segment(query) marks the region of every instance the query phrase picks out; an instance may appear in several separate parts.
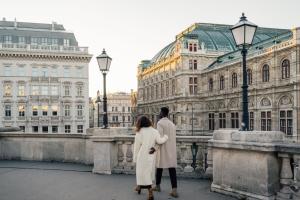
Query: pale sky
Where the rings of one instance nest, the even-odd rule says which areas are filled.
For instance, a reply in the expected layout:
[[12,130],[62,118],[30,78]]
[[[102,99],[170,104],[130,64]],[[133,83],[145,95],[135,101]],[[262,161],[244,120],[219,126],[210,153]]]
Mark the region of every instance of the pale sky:
[[53,21],[63,25],[68,30],[74,32],[79,45],[89,47],[89,52],[94,55],[90,63],[89,70],[89,96],[95,96],[98,89],[102,92],[102,75],[99,70],[95,57],[101,53],[103,48],[105,48],[109,56],[113,58],[110,71],[107,77],[107,88],[108,92],[124,91],[129,93],[131,88],[135,90],[137,86],[136,79],[137,66],[142,59],[150,59],[160,50],[168,44],[175,40],[175,36],[189,26],[197,22],[227,24],[235,24],[244,11],[248,19],[259,26],[265,27],[284,28],[300,27],[300,0],[294,0],[184,0],[71,0],[10,0],[8,1],[2,1],[0,7],[1,18],[4,17],[8,20],[13,20],[17,17],[17,21],[49,23]]

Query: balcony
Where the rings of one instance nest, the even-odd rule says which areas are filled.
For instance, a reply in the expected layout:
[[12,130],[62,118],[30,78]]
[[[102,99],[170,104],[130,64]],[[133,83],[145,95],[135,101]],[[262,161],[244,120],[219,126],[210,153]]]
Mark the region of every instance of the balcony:
[[25,116],[19,116],[18,119],[20,121],[24,121],[26,119]]
[[12,117],[10,116],[6,116],[2,118],[7,121],[12,120]]
[[30,120],[31,118],[31,121],[39,121],[40,117],[39,119],[39,116],[31,116]]
[[41,45],[25,44],[9,43],[11,44],[0,43],[0,50],[5,50],[20,51],[24,51],[29,52],[27,51],[34,52],[52,52],[67,53],[84,54],[88,54],[88,47],[67,46],[59,46]]

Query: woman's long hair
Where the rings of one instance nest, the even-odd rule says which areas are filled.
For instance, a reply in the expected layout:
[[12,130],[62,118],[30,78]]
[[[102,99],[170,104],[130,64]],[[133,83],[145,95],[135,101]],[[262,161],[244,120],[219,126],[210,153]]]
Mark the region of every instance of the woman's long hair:
[[148,127],[154,126],[153,125],[150,119],[145,116],[141,116],[137,119],[136,124],[136,132],[139,132],[141,128]]

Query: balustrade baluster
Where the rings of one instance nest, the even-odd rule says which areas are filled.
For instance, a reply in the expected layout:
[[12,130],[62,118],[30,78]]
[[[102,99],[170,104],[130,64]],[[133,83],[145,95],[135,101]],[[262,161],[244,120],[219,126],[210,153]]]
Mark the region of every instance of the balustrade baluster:
[[279,200],[291,199],[292,197],[292,191],[290,187],[292,183],[293,175],[290,162],[290,154],[280,153],[278,155],[282,160],[282,166],[280,176],[280,182],[282,186],[281,190],[277,194],[277,195],[276,199]]

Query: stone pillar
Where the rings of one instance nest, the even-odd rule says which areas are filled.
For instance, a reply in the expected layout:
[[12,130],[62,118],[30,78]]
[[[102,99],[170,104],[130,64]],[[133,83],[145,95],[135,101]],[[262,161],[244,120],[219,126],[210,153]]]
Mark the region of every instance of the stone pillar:
[[117,157],[118,159],[117,153],[116,146],[113,139],[112,138],[104,137],[99,137],[93,141],[93,145],[94,149],[93,151],[94,163],[93,173],[106,174],[111,174],[114,166],[117,165]]
[[282,186],[281,190],[277,194],[277,195],[276,199],[281,200],[287,199],[291,199],[292,197],[292,191],[290,188],[290,187],[292,183],[293,175],[290,163],[290,158],[289,154],[281,153],[278,154],[278,155],[282,160],[282,165],[280,175],[280,183]]

